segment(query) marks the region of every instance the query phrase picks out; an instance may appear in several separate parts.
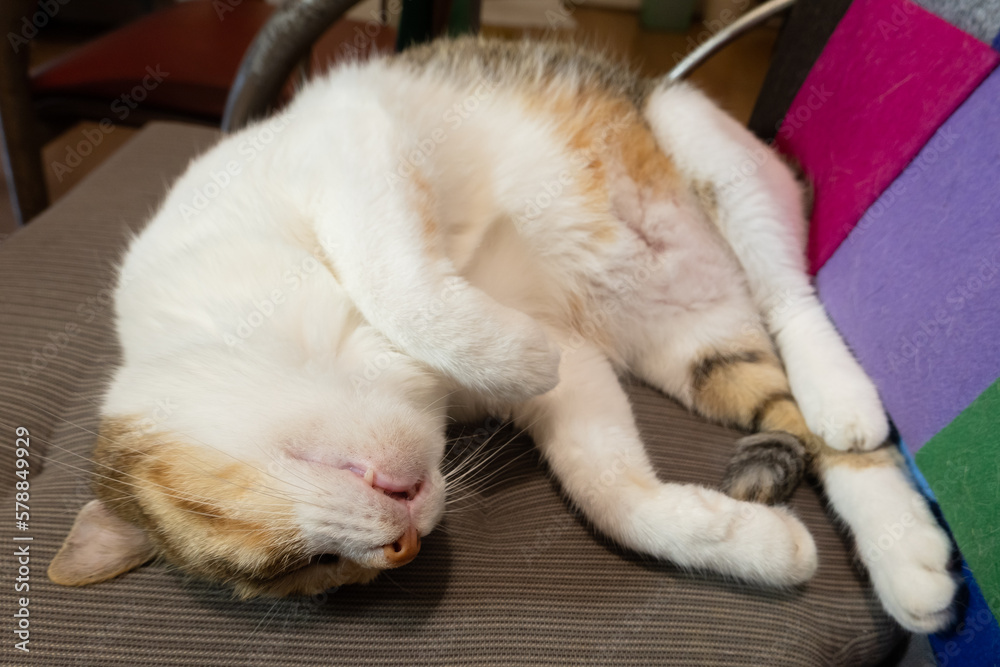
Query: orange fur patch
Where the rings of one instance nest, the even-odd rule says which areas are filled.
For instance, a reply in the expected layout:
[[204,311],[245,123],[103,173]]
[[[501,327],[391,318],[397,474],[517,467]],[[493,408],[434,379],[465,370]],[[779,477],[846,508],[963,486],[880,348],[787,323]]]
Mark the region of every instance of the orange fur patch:
[[877,467],[901,467],[904,463],[901,455],[894,447],[884,447],[866,452],[847,452],[833,449],[824,444],[816,458],[819,469],[825,471],[835,467],[846,467],[854,469],[863,469]]
[[755,414],[762,402],[778,392],[788,392],[787,380],[782,369],[772,354],[764,352],[747,352],[748,356],[720,357],[720,361],[711,365],[706,370],[704,361],[693,365],[691,373],[695,409],[709,418],[750,429]]
[[732,354],[708,353],[692,366],[693,408],[706,417],[741,428],[765,431],[784,431],[798,438],[811,454],[822,446],[821,440],[810,431],[798,406],[791,394],[784,370],[775,354],[769,349],[752,349]]
[[295,531],[290,500],[281,497],[267,486],[266,474],[223,454],[183,442],[179,436],[144,430],[139,419],[120,418],[103,421],[95,450],[98,465],[94,483],[98,497],[121,518],[145,529],[159,553],[189,573],[232,584],[243,598],[261,594],[280,595],[316,593],[336,585],[370,580],[379,572],[344,559],[334,564],[311,564]]
[[761,418],[759,426],[761,431],[784,431],[797,437],[806,447],[807,451],[813,452],[819,444],[819,439],[810,431],[798,406],[793,400],[784,400],[772,404]]

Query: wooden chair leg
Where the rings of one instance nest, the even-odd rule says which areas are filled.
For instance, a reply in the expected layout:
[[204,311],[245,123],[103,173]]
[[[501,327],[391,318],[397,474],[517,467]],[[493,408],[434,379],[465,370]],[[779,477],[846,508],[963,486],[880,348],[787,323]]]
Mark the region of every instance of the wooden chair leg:
[[0,48],[0,131],[3,147],[4,166],[16,218],[20,224],[24,224],[47,207],[48,199],[45,183],[40,144],[32,110],[28,77],[29,47],[28,40],[34,35],[24,35],[24,17],[30,17],[37,6],[32,0],[3,0],[0,4],[0,34],[16,36]]

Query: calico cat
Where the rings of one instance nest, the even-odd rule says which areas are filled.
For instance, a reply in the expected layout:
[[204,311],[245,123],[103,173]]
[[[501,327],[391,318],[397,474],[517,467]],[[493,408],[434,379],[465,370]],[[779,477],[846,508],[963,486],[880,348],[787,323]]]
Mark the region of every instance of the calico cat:
[[[690,85],[646,80],[600,56],[568,45],[465,39],[417,47],[401,55],[341,67],[308,85],[278,116],[228,137],[192,163],[125,255],[114,300],[123,357],[104,401],[93,484],[98,498],[84,507],[48,573],[57,584],[80,585],[106,580],[160,556],[195,575],[232,585],[240,596],[308,594],[372,577],[410,561],[443,515],[446,482],[441,472],[446,419],[505,415],[529,431],[567,496],[603,534],[642,554],[775,587],[807,581],[818,566],[814,542],[802,523],[780,503],[809,466],[860,545],[880,544],[878,551],[858,549],[884,606],[905,628],[927,632],[949,624],[957,582],[948,569],[950,542],[910,483],[896,450],[883,445],[889,430],[877,393],[827,318],[805,273],[803,195],[789,168]],[[710,420],[756,432],[740,440],[722,491],[658,480],[648,460],[618,377],[631,372]],[[908,528],[885,549],[878,538],[900,520]]]

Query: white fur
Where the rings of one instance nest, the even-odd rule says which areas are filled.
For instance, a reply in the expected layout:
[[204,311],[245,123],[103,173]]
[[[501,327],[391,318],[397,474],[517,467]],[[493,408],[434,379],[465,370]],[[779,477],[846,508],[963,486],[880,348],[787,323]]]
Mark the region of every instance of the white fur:
[[870,573],[872,582],[885,608],[908,630],[920,633],[934,632],[948,625],[954,617],[953,602],[959,583],[948,569],[952,545],[929,510],[923,497],[911,486],[901,470],[894,468],[872,468],[857,470],[844,467],[833,469],[823,476],[824,488],[836,512],[851,528],[856,540],[858,555]]
[[[509,410],[529,429],[572,501],[602,530],[631,549],[766,584],[788,585],[806,580],[816,568],[816,547],[803,525],[787,510],[740,502],[705,488],[662,483],[652,472],[612,365],[632,369],[684,400],[683,369],[701,345],[731,339],[733,331],[765,336],[758,314],[762,310],[789,369],[791,385],[811,427],[838,448],[872,448],[885,440],[886,425],[877,394],[820,308],[803,269],[801,216],[791,175],[770,155],[743,186],[727,188],[727,173],[759,144],[691,88],[661,88],[650,100],[646,115],[663,147],[694,180],[711,181],[720,195],[720,228],[740,261],[709,230],[689,200],[648,201],[624,179],[614,185],[614,211],[596,213],[583,206],[584,194],[572,157],[554,132],[556,120],[541,117],[513,92],[486,81],[462,87],[436,75],[417,76],[381,61],[339,69],[309,87],[279,117],[233,135],[193,163],[126,256],[115,301],[124,358],[103,408],[106,415],[150,415],[151,429],[176,434],[269,471],[277,488],[299,499],[299,530],[319,552],[335,550],[377,567],[380,549],[411,522],[425,535],[441,517],[445,485],[440,473],[446,408],[469,414],[480,408]],[[344,465],[359,462],[396,477],[422,478],[429,489],[409,517],[364,494]],[[904,597],[873,562],[877,589],[897,619],[933,619],[943,594]],[[850,510],[848,498],[861,479],[848,476],[830,495],[836,509],[862,538],[884,514]],[[594,336],[583,339],[567,324],[566,294],[585,295]],[[439,236],[421,234],[420,200],[430,188]],[[618,225],[617,239],[597,247],[588,241],[595,220]],[[909,496],[903,489],[886,490],[885,508]],[[456,104],[475,98],[475,112],[455,113]],[[769,305],[781,294],[791,295],[788,308]],[[906,562],[903,544],[892,562]],[[164,399],[174,408],[155,412]]]

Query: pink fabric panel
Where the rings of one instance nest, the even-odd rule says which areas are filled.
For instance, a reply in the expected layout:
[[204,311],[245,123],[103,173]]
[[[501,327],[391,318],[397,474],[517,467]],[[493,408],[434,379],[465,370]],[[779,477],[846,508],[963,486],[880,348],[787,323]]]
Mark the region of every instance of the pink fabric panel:
[[826,262],[870,206],[906,166],[940,126],[997,64],[1000,55],[987,45],[907,0],[855,0],[841,21],[790,108],[776,140],[778,149],[798,159],[817,187],[809,245],[810,266],[814,274]]

